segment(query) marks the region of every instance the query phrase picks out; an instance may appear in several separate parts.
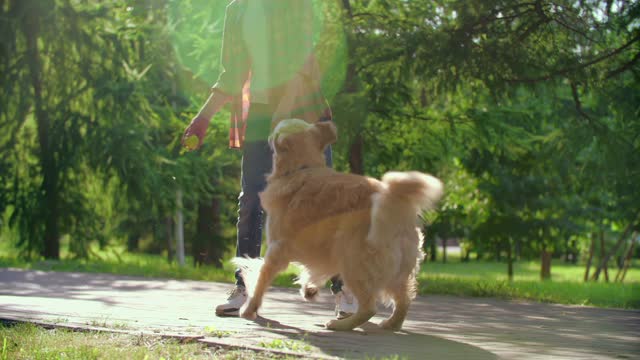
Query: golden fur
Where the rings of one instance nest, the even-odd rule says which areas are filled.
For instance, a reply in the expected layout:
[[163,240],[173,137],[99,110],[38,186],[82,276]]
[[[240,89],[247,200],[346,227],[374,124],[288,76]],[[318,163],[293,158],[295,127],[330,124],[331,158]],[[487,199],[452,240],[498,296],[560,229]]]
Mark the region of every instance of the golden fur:
[[[277,273],[285,269],[291,261],[302,265],[301,283],[303,295],[308,298],[316,296],[318,287],[334,274],[341,274],[345,284],[358,300],[358,311],[347,319],[329,321],[326,325],[328,329],[349,330],[366,322],[376,313],[376,299],[394,302],[394,313],[380,325],[385,328],[397,330],[401,328],[411,301],[415,296],[415,272],[423,257],[421,248],[422,236],[416,225],[417,215],[423,209],[432,207],[442,195],[442,183],[435,178],[418,172],[393,172],[385,174],[382,181],[358,175],[339,173],[325,166],[323,149],[336,140],[336,129],[332,123],[321,123],[303,128],[294,120],[288,120],[279,125],[271,141],[274,152],[274,168],[268,179],[267,187],[261,195],[262,205],[267,213],[267,251],[260,270],[253,279],[244,271],[245,280],[250,298],[241,310],[240,316],[251,319],[256,317],[265,291]],[[245,268],[255,267],[249,259],[237,259],[236,263]],[[278,131],[288,126],[299,126],[296,132]]]

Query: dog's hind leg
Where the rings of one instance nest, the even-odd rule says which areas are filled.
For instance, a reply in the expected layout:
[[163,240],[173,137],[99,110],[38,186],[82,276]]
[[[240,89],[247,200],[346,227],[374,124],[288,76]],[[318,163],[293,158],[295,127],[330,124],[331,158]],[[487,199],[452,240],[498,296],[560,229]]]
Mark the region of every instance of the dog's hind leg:
[[279,246],[271,246],[267,251],[264,262],[260,270],[256,284],[250,297],[240,311],[240,316],[247,319],[254,320],[257,316],[257,311],[261,305],[264,294],[278,273],[286,269],[289,263],[287,257],[278,250]]
[[389,330],[400,330],[408,312],[409,306],[411,302],[410,282],[414,279],[411,277],[403,282],[394,286],[390,289],[388,289],[394,301],[394,309],[392,314],[388,319],[384,320],[380,323],[380,327]]
[[358,302],[358,309],[356,313],[346,318],[338,320],[332,320],[327,323],[326,324],[327,329],[333,330],[344,331],[351,330],[356,327],[363,324],[376,314],[376,297],[369,291],[363,289],[367,287],[359,287],[357,283],[356,284],[350,283],[349,286],[353,294],[356,298]]

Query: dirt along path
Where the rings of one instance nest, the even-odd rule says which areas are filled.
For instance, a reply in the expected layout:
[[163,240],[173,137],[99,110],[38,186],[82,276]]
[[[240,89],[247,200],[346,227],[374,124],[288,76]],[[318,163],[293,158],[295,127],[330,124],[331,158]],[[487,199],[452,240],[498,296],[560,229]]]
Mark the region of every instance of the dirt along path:
[[48,272],[0,268],[0,319],[51,324],[68,327],[185,337],[219,346],[257,349],[261,348],[299,354],[307,358],[356,358],[398,356],[413,359],[640,359],[640,311],[618,310],[509,301],[481,298],[462,298],[446,296],[420,296],[412,305],[403,331],[395,333],[380,330],[376,324],[390,313],[384,309],[363,327],[347,333],[326,331],[321,325],[333,317],[333,300],[328,290],[323,291],[319,302],[306,304],[294,289],[272,288],[267,294],[260,318],[255,322],[237,318],[219,318],[214,315],[214,305],[225,301],[230,284],[195,281],[183,281],[97,274]]

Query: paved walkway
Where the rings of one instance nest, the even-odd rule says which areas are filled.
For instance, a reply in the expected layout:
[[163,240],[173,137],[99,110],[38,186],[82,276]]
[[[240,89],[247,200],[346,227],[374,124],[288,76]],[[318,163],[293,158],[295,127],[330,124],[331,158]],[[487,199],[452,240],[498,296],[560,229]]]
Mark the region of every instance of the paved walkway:
[[383,311],[362,328],[345,333],[327,331],[321,325],[332,317],[332,298],[326,290],[318,303],[304,303],[294,289],[273,288],[267,294],[260,320],[253,322],[238,318],[219,318],[214,316],[213,305],[224,301],[229,285],[209,282],[153,279],[97,274],[45,272],[0,268],[0,319],[37,322],[72,327],[187,337],[219,346],[274,349],[283,345],[307,358],[371,358],[397,355],[412,359],[640,359],[640,311],[615,310],[506,301],[492,299],[439,296],[420,297],[413,303],[403,330],[396,333],[382,331],[376,325],[388,312]]

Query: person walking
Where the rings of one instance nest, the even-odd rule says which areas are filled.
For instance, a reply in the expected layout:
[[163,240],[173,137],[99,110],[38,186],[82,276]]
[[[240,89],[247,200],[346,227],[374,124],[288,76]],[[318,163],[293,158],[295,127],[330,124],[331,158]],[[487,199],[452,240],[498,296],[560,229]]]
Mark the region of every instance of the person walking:
[[[283,119],[298,118],[313,123],[320,121],[332,121],[331,110],[321,90],[321,71],[314,53],[313,38],[313,5],[311,0],[232,0],[226,9],[221,54],[221,72],[205,103],[184,131],[183,144],[192,150],[201,147],[208,126],[213,116],[226,104],[231,104],[229,147],[242,150],[241,179],[241,190],[239,198],[236,257],[260,257],[264,219],[264,214],[258,194],[266,188],[266,177],[272,168],[272,151],[268,143],[269,132]],[[236,283],[226,302],[216,307],[216,316],[238,316],[239,310],[248,298],[239,269],[235,273]],[[336,299],[336,314],[340,319],[355,312],[357,303],[336,275],[332,280],[331,289]],[[327,165],[332,167],[332,154],[329,146],[325,153]]]

